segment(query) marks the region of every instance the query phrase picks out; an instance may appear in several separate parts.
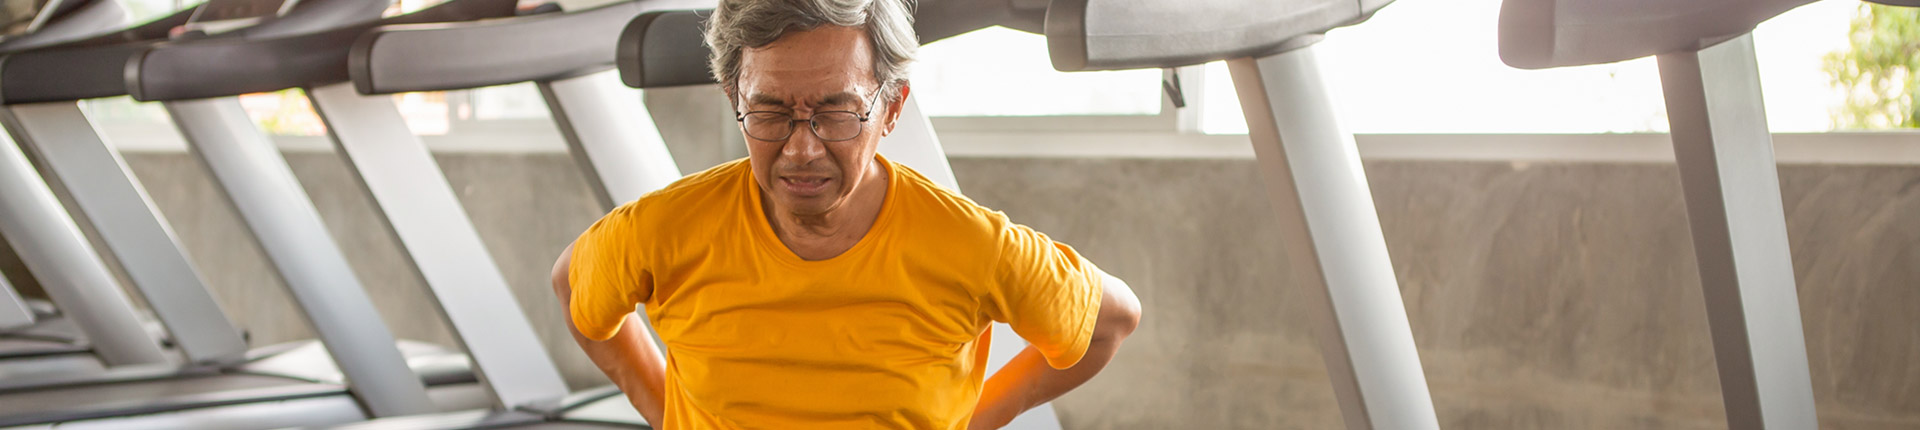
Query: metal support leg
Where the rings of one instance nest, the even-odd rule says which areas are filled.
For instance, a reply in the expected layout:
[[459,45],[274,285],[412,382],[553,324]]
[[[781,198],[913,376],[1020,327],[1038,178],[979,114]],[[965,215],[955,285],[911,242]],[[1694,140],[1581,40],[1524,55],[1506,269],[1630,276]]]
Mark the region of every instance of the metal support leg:
[[282,277],[294,300],[349,382],[349,387],[373,416],[380,417],[436,412],[419,377],[413,373],[396,347],[395,340],[345,258],[343,251],[329,234],[321,218],[276,147],[247,117],[235,98],[222,98],[162,103],[194,151],[200,157]]
[[4,277],[0,277],[0,332],[30,326],[35,322],[35,316],[24,300]]
[[578,165],[589,175],[588,181],[604,208],[610,210],[618,205],[633,201],[680,178],[681,174],[655,124],[645,119],[650,117],[639,91],[621,84],[616,69],[584,76],[537,84]]
[[[611,211],[620,205],[637,200],[645,194],[664,187],[681,177],[678,167],[641,97],[641,90],[630,88],[620,82],[617,69],[563,80],[536,83],[576,163],[587,176],[587,181],[604,211]],[[660,351],[667,351],[666,345],[649,324],[642,325]],[[646,320],[644,304],[636,311],[642,320]]]
[[879,151],[889,159],[912,168],[937,184],[955,191],[961,190],[941,144],[928,118],[918,106],[916,97],[909,94],[895,129],[880,142]]
[[16,145],[0,145],[0,229],[13,249],[20,251],[20,257],[68,319],[75,323],[90,340],[97,355],[109,366],[168,363],[156,339],[152,339],[136,317],[137,311],[116,282],[112,273],[42,179]]
[[1332,109],[1331,98],[1320,76],[1312,45],[1267,57],[1230,60],[1228,64],[1247,119],[1252,143],[1281,225],[1294,283],[1308,293],[1328,373],[1348,429],[1436,429],[1438,423],[1363,168],[1352,135],[1342,128]]
[[491,388],[502,409],[554,405],[569,392],[556,367],[549,358],[461,204],[425,145],[409,130],[389,96],[360,96],[349,82],[307,90],[310,100],[330,131],[331,136],[423,278],[470,355],[483,382]]
[[[879,151],[890,160],[908,166],[939,185],[958,192],[960,188],[949,161],[929,119],[918,106],[916,97],[908,96],[895,129],[880,142]],[[989,375],[996,372],[1026,348],[1027,343],[1006,324],[996,323],[993,327],[992,341],[989,353]],[[1050,403],[1038,406],[1017,417],[1004,428],[1020,430],[1044,430],[1060,428],[1058,417]]]
[[0,120],[23,147],[32,148],[52,174],[67,187],[80,210],[96,228],[104,243],[118,258],[126,272],[190,362],[206,364],[234,363],[243,359],[248,347],[238,327],[228,319],[171,229],[119,154],[102,139],[74,101],[0,107]]
[[1697,52],[1666,54],[1658,57],[1678,166],[1684,192],[1729,426],[1738,429],[1809,429],[1818,427],[1782,202],[1771,141],[1766,123],[1752,37],[1748,34]]

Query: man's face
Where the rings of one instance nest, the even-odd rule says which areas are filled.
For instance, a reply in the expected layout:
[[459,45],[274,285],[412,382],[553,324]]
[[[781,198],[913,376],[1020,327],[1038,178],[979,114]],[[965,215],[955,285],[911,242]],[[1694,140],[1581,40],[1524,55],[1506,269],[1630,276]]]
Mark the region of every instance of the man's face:
[[868,174],[878,167],[874,159],[880,137],[890,131],[897,116],[896,106],[874,106],[879,85],[872,76],[872,55],[864,29],[826,25],[811,30],[788,32],[768,46],[744,49],[741,60],[741,70],[734,101],[740,112],[778,112],[802,120],[820,112],[847,111],[870,116],[865,123],[860,123],[858,136],[845,141],[826,141],[817,136],[804,121],[795,123],[791,135],[785,140],[764,140],[746,135],[752,172],[770,204],[778,211],[799,215],[822,215],[845,204],[855,190],[866,185]]

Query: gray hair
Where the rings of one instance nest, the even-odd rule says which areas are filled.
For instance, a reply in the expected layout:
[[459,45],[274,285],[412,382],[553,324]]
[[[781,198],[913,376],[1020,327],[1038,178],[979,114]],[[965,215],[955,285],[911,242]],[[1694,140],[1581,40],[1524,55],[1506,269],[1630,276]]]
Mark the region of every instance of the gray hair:
[[787,31],[809,30],[825,24],[865,28],[872,49],[873,73],[887,102],[897,101],[897,86],[906,81],[909,64],[913,61],[919,42],[912,25],[911,0],[721,0],[707,23],[705,40],[710,48],[709,65],[714,77],[728,94],[736,93],[743,49],[762,47],[775,41]]

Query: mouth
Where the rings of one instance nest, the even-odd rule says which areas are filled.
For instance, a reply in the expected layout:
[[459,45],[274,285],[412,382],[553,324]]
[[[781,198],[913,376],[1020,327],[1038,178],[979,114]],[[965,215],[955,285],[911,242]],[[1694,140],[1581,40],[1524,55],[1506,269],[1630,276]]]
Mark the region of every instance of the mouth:
[[779,178],[784,188],[792,194],[800,196],[815,196],[823,193],[832,182],[831,178],[820,176],[783,176]]

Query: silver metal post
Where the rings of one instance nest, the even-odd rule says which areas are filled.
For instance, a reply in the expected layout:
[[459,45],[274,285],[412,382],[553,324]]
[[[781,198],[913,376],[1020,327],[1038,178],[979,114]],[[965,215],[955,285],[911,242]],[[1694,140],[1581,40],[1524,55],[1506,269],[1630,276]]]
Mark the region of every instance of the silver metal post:
[[[939,185],[958,192],[960,188],[949,161],[929,119],[918,106],[917,99],[910,94],[904,104],[901,115],[893,132],[881,141],[879,151],[890,160],[908,166]],[[1027,343],[1005,323],[995,323],[989,353],[989,375],[995,373],[1027,347]],[[1002,428],[1020,430],[1037,430],[1060,429],[1060,423],[1054,410],[1049,403],[1030,409]]]
[[190,362],[208,364],[232,363],[243,359],[248,347],[238,327],[227,317],[168,224],[118,153],[99,135],[74,101],[0,107],[0,120],[23,147],[32,148],[47,169],[65,185],[83,215],[88,218],[110,251],[118,257],[128,276]]
[[493,392],[500,408],[549,407],[569,393],[567,387],[545,351],[457,197],[424,144],[407,127],[389,96],[360,96],[350,82],[309,89],[307,93],[333,139],[410,258],[472,358],[480,378]]
[[10,283],[4,277],[0,275],[0,330],[9,330],[29,326],[35,323],[35,317],[32,311]]
[[612,209],[681,178],[681,173],[641,99],[640,91],[620,83],[617,69],[604,72],[537,84],[578,165],[589,175],[588,181],[604,208]]
[[[617,69],[563,80],[536,82],[577,166],[581,168],[603,210],[610,211],[621,205],[638,199],[647,193],[664,187],[682,176],[641,97],[641,90],[630,88],[620,82]],[[641,324],[659,350],[667,352],[667,347],[650,324]],[[643,303],[636,311],[644,322],[646,313]]]
[[413,373],[396,347],[395,340],[317,212],[280,153],[264,133],[251,122],[235,98],[218,98],[162,103],[190,145],[211,173],[282,277],[290,293],[356,394],[372,415],[382,417],[436,412],[420,377]]
[[1810,429],[1818,427],[1787,233],[1771,139],[1766,123],[1752,36],[1745,35],[1696,52],[1665,54],[1658,57],[1674,143],[1702,285],[1729,427],[1739,429]]
[[24,263],[63,312],[89,339],[96,354],[109,366],[168,363],[156,339],[151,338],[136,316],[137,311],[116,282],[112,273],[39,175],[17,145],[0,145],[0,230]]
[[1295,285],[1309,293],[1324,360],[1348,429],[1437,429],[1438,423],[1366,178],[1352,135],[1343,128],[1335,115],[1330,95],[1321,78],[1312,45],[1267,57],[1234,59],[1228,62],[1248,123],[1250,136],[1280,222]]
[[922,174],[937,184],[955,191],[960,189],[948,159],[929,119],[918,106],[917,98],[909,94],[895,129],[880,142],[879,151],[890,160],[905,165]]

